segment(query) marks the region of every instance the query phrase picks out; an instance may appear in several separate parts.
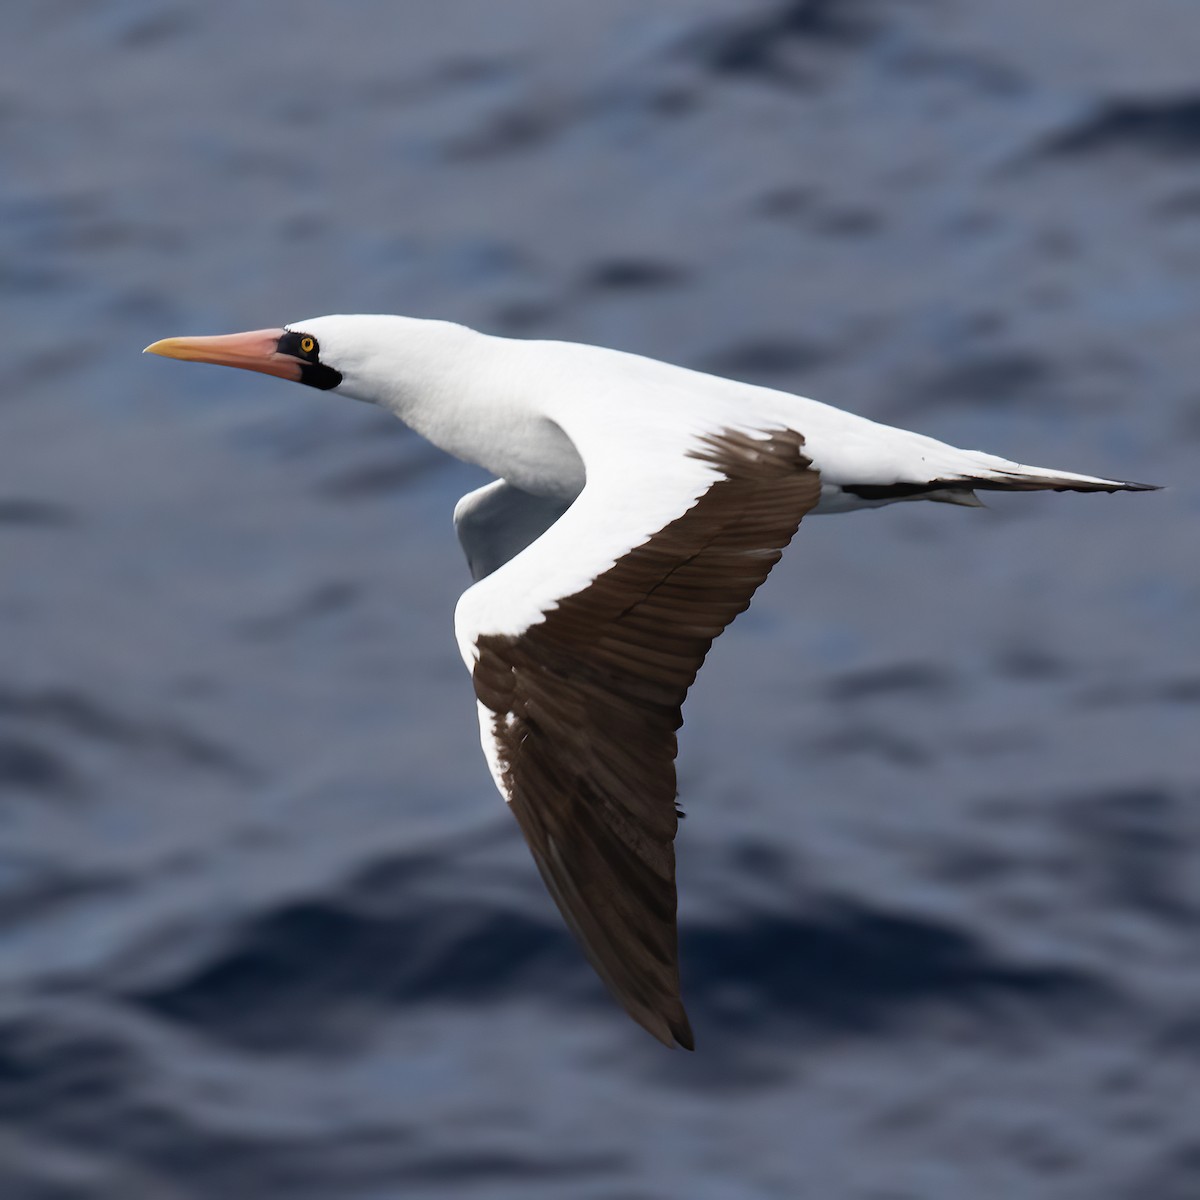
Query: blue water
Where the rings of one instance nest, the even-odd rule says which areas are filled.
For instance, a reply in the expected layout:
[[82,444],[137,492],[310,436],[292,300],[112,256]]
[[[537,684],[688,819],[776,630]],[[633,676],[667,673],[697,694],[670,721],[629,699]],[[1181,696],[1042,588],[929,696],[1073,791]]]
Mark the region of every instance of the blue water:
[[[1194,68],[1200,16],[1190,0],[859,0],[315,5],[59,0],[11,7],[0,46],[0,1081],[0,1195],[6,1200],[394,1200],[423,1197],[601,1200],[1189,1200],[1200,1195],[1200,553],[1200,89]],[[716,646],[685,711],[679,851],[684,987],[699,1050],[667,1053],[612,1005],[564,930],[477,751],[473,696],[452,640],[450,610],[468,579],[449,524],[454,499],[484,480],[372,409],[266,379],[139,357],[160,336],[258,328],[336,310],[448,317],[496,332],[599,342],[806,393],[872,417],[1029,462],[1170,485],[1152,496],[999,496],[984,513],[924,504],[808,521],[752,608]]]

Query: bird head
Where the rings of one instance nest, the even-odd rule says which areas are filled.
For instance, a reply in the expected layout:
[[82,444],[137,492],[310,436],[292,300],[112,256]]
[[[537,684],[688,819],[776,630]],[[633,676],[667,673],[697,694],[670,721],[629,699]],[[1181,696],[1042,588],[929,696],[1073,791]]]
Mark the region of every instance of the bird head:
[[[302,383],[323,390],[336,390],[344,382],[344,372],[337,366],[337,330],[330,325],[350,318],[325,317],[286,326],[220,336],[174,337],[157,341],[145,348],[144,352],[170,358],[235,367],[259,372]],[[334,348],[323,344],[325,332],[333,335]]]
[[461,349],[463,339],[472,331],[446,322],[387,315],[329,315],[292,323],[282,327],[221,336],[175,337],[154,342],[143,352],[165,357],[241,368],[271,375],[391,408],[401,408],[406,393],[428,384]]

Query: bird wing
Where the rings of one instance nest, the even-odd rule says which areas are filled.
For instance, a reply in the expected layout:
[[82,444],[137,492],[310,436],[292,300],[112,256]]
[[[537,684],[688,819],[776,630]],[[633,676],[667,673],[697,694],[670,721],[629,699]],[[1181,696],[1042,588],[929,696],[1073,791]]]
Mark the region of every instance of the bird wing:
[[572,506],[543,536],[462,596],[456,614],[458,636],[478,697],[483,747],[499,789],[512,808],[548,889],[595,969],[634,1020],[666,1044],[694,1045],[679,988],[673,839],[677,828],[675,757],[682,702],[714,639],[747,604],[820,494],[820,477],[804,454],[804,437],[792,430],[725,429],[692,435],[681,453],[635,462],[610,456],[588,461],[588,482]]
[[457,535],[473,578],[476,582],[490,574],[538,538],[563,515],[572,501],[564,498],[537,496],[516,488],[501,478],[463,496],[456,505],[454,519]]

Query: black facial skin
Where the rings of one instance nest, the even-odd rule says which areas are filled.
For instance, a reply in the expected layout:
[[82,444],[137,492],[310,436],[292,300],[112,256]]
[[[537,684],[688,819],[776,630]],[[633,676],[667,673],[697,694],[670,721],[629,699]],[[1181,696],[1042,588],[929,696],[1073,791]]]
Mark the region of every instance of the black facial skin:
[[[342,381],[342,374],[319,361],[319,345],[315,338],[301,332],[285,331],[278,341],[277,350],[301,360],[301,383],[323,390],[329,390],[337,387]],[[311,341],[311,349],[306,352],[302,347],[306,340]]]

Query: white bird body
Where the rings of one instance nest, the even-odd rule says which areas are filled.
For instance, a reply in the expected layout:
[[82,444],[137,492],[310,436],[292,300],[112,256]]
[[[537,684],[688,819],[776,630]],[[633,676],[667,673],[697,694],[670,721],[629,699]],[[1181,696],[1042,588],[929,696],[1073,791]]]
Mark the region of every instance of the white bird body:
[[442,449],[498,477],[458,502],[454,519],[474,580],[454,613],[458,647],[475,683],[483,749],[497,787],[517,816],[552,895],[597,970],[634,1018],[667,1044],[692,1042],[679,994],[674,893],[674,756],[679,707],[714,637],[745,607],[807,512],[845,512],[911,498],[974,505],[974,490],[1145,490],[1145,485],[1030,467],[865,419],[809,399],[590,345],[493,337],[450,323],[392,316],[328,316],[231,338],[167,340],[149,348],[163,355],[251,367],[378,404]]
[[[1022,465],[996,456],[957,448],[918,433],[888,426],[805,397],[731,380],[622,351],[583,344],[498,337],[446,322],[391,316],[317,318],[294,324],[319,336],[323,356],[339,362],[340,344],[347,343],[339,392],[386,408],[436,446],[533,494],[573,498],[582,489],[585,473],[578,446],[599,455],[604,444],[623,457],[644,448],[664,463],[691,437],[724,426],[796,428],[804,433],[807,453],[822,476],[822,499],[815,512],[843,512],[893,502],[865,500],[841,491],[847,485],[1021,476],[1117,486],[1122,482]],[[353,352],[350,340],[368,334],[380,349],[373,356]],[[347,328],[346,321],[365,322],[361,328]]]

